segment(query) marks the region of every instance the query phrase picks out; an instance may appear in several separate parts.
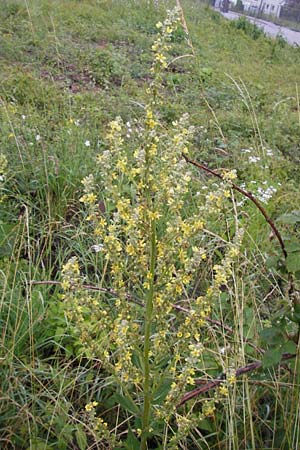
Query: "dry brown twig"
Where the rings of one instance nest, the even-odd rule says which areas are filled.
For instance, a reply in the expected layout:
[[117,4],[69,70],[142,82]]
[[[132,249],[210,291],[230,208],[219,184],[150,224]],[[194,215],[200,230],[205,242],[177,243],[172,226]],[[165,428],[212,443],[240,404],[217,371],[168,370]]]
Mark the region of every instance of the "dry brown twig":
[[[217,379],[210,381],[203,385],[203,380],[195,380],[195,384],[200,384],[201,386],[196,388],[189,392],[185,394],[177,405],[177,408],[184,405],[188,401],[197,397],[217,387],[223,383],[226,378],[226,374],[222,373]],[[262,367],[262,361],[256,361],[240,368],[235,371],[235,376],[236,378],[245,374],[253,371],[258,369]],[[296,357],[296,354],[282,354],[282,362]]]

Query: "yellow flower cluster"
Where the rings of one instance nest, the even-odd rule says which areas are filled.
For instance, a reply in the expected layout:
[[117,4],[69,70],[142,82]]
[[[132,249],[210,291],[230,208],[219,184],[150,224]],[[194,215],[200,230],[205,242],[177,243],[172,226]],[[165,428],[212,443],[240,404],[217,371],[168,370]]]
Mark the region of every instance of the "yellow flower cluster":
[[97,401],[93,401],[93,402],[86,404],[85,409],[88,412],[90,412],[94,410],[94,409],[98,404],[98,402]]
[[228,397],[229,393],[228,388],[225,383],[222,383],[219,387],[218,392],[219,390],[220,395],[225,396],[223,397]]
[[203,405],[202,410],[202,414],[203,412],[204,417],[213,416],[215,412],[216,408],[215,401],[213,400],[206,400]]
[[88,420],[90,427],[94,432],[98,440],[102,442],[105,441],[110,443],[115,448],[118,443],[116,437],[110,431],[108,427],[108,423],[102,418],[97,416],[95,409],[98,405],[98,401],[93,401],[85,406],[85,410],[88,414]]
[[153,74],[154,78],[147,92],[152,94],[152,104],[158,103],[160,95],[159,92],[161,88],[162,73],[168,66],[168,55],[167,53],[170,49],[170,43],[172,34],[177,28],[180,21],[179,16],[179,8],[174,8],[173,10],[168,12],[168,15],[164,22],[158,22],[156,26],[158,31],[157,38],[151,47],[153,52],[153,63],[150,72]]
[[214,274],[214,282],[211,288],[210,294],[213,294],[214,290],[217,293],[222,285],[227,285],[228,281],[232,274],[232,266],[238,257],[240,253],[240,249],[244,233],[244,231],[241,227],[237,232],[235,237],[233,243],[229,244],[229,248],[226,253],[225,257],[222,262],[222,264],[217,264],[213,266]]
[[237,175],[236,170],[226,170],[228,171],[223,171],[222,177],[224,181],[228,182],[229,183],[236,179],[237,177]]
[[78,287],[80,279],[80,272],[79,265],[78,261],[76,257],[71,257],[68,262],[63,266],[62,271],[63,280],[62,281],[62,286],[64,290],[70,289],[74,289]]

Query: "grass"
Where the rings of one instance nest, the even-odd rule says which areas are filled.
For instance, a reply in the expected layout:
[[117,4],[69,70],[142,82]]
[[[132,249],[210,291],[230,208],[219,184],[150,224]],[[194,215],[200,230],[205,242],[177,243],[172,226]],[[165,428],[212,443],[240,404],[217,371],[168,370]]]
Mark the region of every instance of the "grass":
[[[55,285],[33,285],[31,281],[60,280],[62,267],[71,256],[79,255],[81,270],[86,276],[86,282],[100,284],[103,267],[100,256],[91,251],[94,239],[79,200],[83,192],[82,178],[95,171],[95,156],[103,151],[108,123],[119,115],[125,123],[140,124],[147,96],[145,90],[151,80],[151,46],[157,31],[155,24],[165,18],[165,8],[175,5],[170,1],[154,6],[152,2],[76,0],[4,0],[0,13],[0,104],[1,150],[8,158],[5,186],[6,199],[0,205],[0,253],[1,367],[0,448],[29,450],[118,448],[96,432],[84,406],[93,401],[98,401],[97,413],[108,422],[111,433],[121,441],[119,448],[139,449],[136,430],[139,426],[115,395],[119,388],[94,356],[86,356],[69,326],[61,296],[61,289]],[[167,132],[182,113],[189,111],[191,125],[195,126],[192,157],[213,169],[237,168],[238,182],[257,193],[258,187],[275,186],[277,190],[265,207],[289,247],[289,265],[298,288],[299,224],[295,211],[299,202],[299,106],[298,85],[299,49],[265,37],[254,28],[238,27],[197,1],[185,0],[182,4],[195,57],[182,29],[176,31],[172,44],[172,62],[166,71],[164,83],[165,99],[160,112],[162,125]],[[205,332],[206,342],[212,343],[198,365],[199,378],[214,379],[221,373],[262,359],[260,352],[245,342],[245,338],[268,351],[264,367],[239,379],[228,398],[219,398],[215,415],[199,420],[202,401],[214,399],[214,391],[184,405],[181,414],[193,419],[187,434],[179,438],[178,449],[287,449],[299,446],[299,356],[278,367],[274,354],[298,352],[296,322],[291,322],[291,311],[285,262],[265,220],[254,206],[247,202],[240,206],[231,205],[208,217],[208,231],[201,242],[207,254],[207,262],[201,265],[193,286],[194,293],[205,292],[214,276],[213,266],[221,263],[237,222],[246,229],[239,262],[234,266],[230,288],[224,288],[213,308],[211,318],[229,326],[233,332],[212,324]],[[218,190],[218,180],[194,170],[189,212],[196,211],[198,201],[204,206],[206,193]],[[177,434],[175,418],[166,429],[156,423],[158,436]],[[170,448],[159,438],[148,439],[148,449]],[[249,163],[249,154],[261,158],[259,163]],[[260,332],[268,327],[272,332],[263,339]],[[289,211],[295,219],[279,218]],[[273,150],[273,156],[264,157],[267,148]],[[237,194],[236,203],[244,200]]]

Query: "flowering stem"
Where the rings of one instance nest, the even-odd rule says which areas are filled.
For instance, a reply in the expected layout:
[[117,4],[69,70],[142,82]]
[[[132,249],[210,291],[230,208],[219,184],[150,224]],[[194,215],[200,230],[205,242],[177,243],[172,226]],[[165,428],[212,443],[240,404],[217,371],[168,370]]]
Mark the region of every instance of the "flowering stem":
[[144,351],[144,377],[143,388],[144,400],[142,422],[142,432],[140,450],[147,450],[147,439],[149,431],[149,427],[151,407],[151,384],[149,355],[150,351],[150,342],[152,321],[153,309],[154,288],[156,253],[156,225],[155,220],[151,220],[151,233],[150,256],[150,274],[149,287],[146,304],[145,317]]

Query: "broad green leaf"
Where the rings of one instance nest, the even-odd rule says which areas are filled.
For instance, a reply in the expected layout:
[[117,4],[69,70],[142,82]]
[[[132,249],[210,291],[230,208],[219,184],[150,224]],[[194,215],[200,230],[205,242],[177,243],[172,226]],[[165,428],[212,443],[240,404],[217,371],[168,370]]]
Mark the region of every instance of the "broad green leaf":
[[153,395],[154,402],[159,405],[161,405],[168,393],[170,389],[171,383],[172,382],[170,379],[166,379],[158,386]]
[[79,448],[81,450],[86,450],[87,446],[87,437],[85,431],[82,429],[83,428],[78,426],[78,428],[75,433],[76,440]]
[[286,260],[286,266],[288,271],[291,272],[295,272],[299,270],[300,270],[300,252],[294,252],[290,254],[289,254]]
[[268,327],[270,328],[265,328],[260,332],[260,336],[263,341],[269,345],[273,346],[276,345],[280,345],[283,341],[285,338],[283,333],[281,329],[276,327]]
[[300,243],[299,241],[292,240],[290,241],[285,241],[285,247],[288,253],[299,252],[300,252]]
[[115,400],[126,410],[133,414],[139,414],[140,411],[137,405],[129,398],[117,393],[115,393],[114,396]]
[[278,221],[283,223],[286,224],[294,224],[298,222],[300,222],[300,211],[293,211],[295,212],[291,213],[284,214],[277,219]]
[[285,353],[289,353],[294,354],[297,350],[297,346],[295,342],[291,341],[288,341],[282,345],[281,350],[282,354]]
[[57,448],[57,450],[67,450],[67,442],[62,438],[60,438],[57,442],[56,444]]
[[272,349],[271,349],[265,352],[262,362],[263,368],[269,368],[273,366],[278,364],[281,360],[281,358],[282,354],[280,349],[276,348]]
[[214,428],[212,422],[207,419],[203,419],[199,424],[199,428],[202,430],[210,432],[213,432],[214,430]]
[[266,264],[267,268],[271,269],[272,268],[276,268],[279,260],[279,256],[271,256],[266,259]]
[[131,429],[129,429],[126,442],[125,443],[125,448],[129,450],[140,450],[140,442],[137,438],[133,433]]

